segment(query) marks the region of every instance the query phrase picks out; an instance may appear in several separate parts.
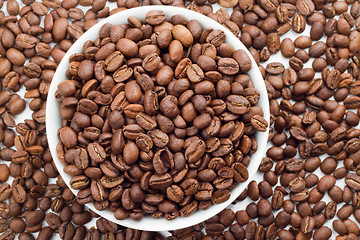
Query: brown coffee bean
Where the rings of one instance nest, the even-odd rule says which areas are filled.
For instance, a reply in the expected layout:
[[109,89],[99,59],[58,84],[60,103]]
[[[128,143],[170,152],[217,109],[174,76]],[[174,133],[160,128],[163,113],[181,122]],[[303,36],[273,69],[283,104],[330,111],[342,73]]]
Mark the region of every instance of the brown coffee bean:
[[148,115],[144,113],[140,113],[136,116],[136,120],[139,125],[146,130],[152,130],[156,128],[157,127],[157,123],[153,118]]
[[105,160],[106,154],[104,148],[97,143],[93,143],[88,145],[87,150],[89,155],[92,160],[99,163],[104,161]]
[[332,233],[331,229],[325,226],[323,226],[321,227],[314,232],[314,239],[328,239],[330,238]]
[[258,115],[254,115],[251,119],[251,123],[254,128],[259,131],[266,131],[267,127],[267,123],[265,119],[262,117]]
[[184,197],[184,193],[180,187],[176,185],[171,185],[173,186],[168,187],[166,191],[167,195],[168,198],[173,201],[179,203]]
[[159,65],[161,60],[157,53],[153,53],[148,55],[147,55],[143,61],[142,65],[144,69],[148,71],[152,71],[156,69]]
[[10,173],[9,170],[8,166],[4,164],[0,164],[0,175],[1,173],[0,180],[2,182],[6,182],[8,179]]
[[310,1],[305,0],[302,0],[298,2],[297,1],[296,6],[297,10],[303,15],[306,16],[310,15],[314,12],[315,8],[313,1],[309,0]]
[[164,150],[160,150],[154,154],[153,164],[155,171],[159,174],[163,174],[167,172],[168,168],[172,169],[174,166],[174,162],[172,153],[169,151]]
[[315,225],[315,221],[312,217],[308,216],[304,218],[303,218],[301,222],[301,231],[305,234],[309,233],[313,231]]
[[271,12],[275,12],[275,11],[279,4],[278,1],[274,0],[276,1],[260,1],[260,4],[266,11]]
[[135,164],[138,159],[139,151],[138,147],[137,146],[134,142],[130,142],[126,144],[124,148],[123,153],[124,160],[126,164],[131,165]]
[[345,179],[345,184],[346,182],[347,186],[356,191],[360,191],[357,189],[360,189],[360,184],[359,186],[360,179],[358,175],[351,173],[347,175]]
[[186,160],[190,162],[190,163],[198,161],[198,160],[202,157],[206,150],[206,146],[205,142],[201,140],[197,140],[197,141],[192,142],[188,147],[185,152],[185,156]]
[[152,25],[158,25],[164,22],[166,17],[164,12],[159,10],[153,10],[155,11],[150,11],[147,13],[145,18],[147,23],[151,24]]
[[211,236],[217,236],[221,235],[224,230],[224,225],[223,225],[219,223],[211,223],[207,225],[205,229],[206,233]]
[[218,64],[218,70],[222,73],[228,75],[233,75],[237,73],[238,73],[239,69],[238,62],[231,58],[220,58],[220,59],[217,64]]
[[243,73],[247,73],[251,68],[251,61],[249,57],[247,55],[245,51],[241,50],[235,50],[233,54],[233,58],[237,61],[240,68],[240,71]]
[[[287,58],[294,56],[295,52],[295,46],[293,41],[289,38],[285,38],[281,43],[280,49],[283,56]],[[296,40],[295,43],[296,45]]]
[[[292,24],[292,28],[294,32],[298,33],[302,33],[304,31],[306,27],[306,22],[304,21],[306,21],[304,16],[299,14],[296,14],[293,18]],[[304,2],[306,1],[301,1]]]
[[86,176],[82,175],[77,175],[79,176],[72,177],[70,183],[71,187],[78,190],[86,188],[89,184],[89,180]]
[[26,193],[24,187],[19,184],[17,185],[15,185],[12,189],[12,196],[13,196],[15,201],[18,203],[23,203],[25,202],[27,197],[26,198]]
[[167,173],[165,174],[161,174],[163,175],[158,174],[152,175],[149,180],[149,184],[151,188],[158,189],[163,189],[163,190],[170,186],[172,183],[172,177],[170,176],[171,175]]

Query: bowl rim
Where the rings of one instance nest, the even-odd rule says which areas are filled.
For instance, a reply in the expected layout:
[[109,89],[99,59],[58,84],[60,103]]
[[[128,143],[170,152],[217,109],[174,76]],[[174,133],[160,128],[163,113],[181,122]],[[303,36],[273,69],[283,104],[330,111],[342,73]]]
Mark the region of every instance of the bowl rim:
[[[69,64],[69,57],[74,53],[78,53],[82,52],[82,46],[88,40],[95,40],[98,36],[99,29],[106,23],[115,24],[127,23],[127,17],[134,16],[143,19],[146,13],[152,10],[161,10],[165,12],[168,20],[175,14],[181,14],[188,20],[198,20],[203,28],[208,27],[215,29],[221,29],[226,35],[226,42],[230,43],[235,49],[243,49],[251,59],[252,67],[248,74],[255,87],[260,93],[260,98],[257,104],[263,109],[265,119],[269,124],[270,120],[269,102],[265,83],[261,73],[255,61],[249,51],[237,37],[225,27],[214,20],[199,13],[183,8],[171,6],[142,6],[121,11],[104,19],[92,27],[81,36],[71,47],[66,53],[58,66],[53,78],[49,89],[46,107],[46,125],[49,148],[55,165],[64,181],[71,191],[76,195],[78,191],[71,188],[70,183],[71,176],[67,174],[63,171],[64,166],[57,157],[56,151],[56,147],[59,141],[58,136],[58,129],[62,127],[62,122],[59,111],[59,104],[56,100],[55,95],[56,90],[59,83],[66,79],[65,74]],[[230,205],[243,191],[256,174],[258,168],[264,155],[268,138],[269,130],[269,126],[265,132],[256,132],[255,136],[258,146],[257,151],[251,155],[251,160],[248,167],[249,177],[247,181],[239,184],[232,190],[230,199],[223,203],[219,204],[213,204],[209,209],[203,210],[199,210],[187,217],[180,216],[173,220],[167,220],[163,218],[155,219],[150,216],[146,216],[138,222],[129,218],[124,220],[119,220],[114,217],[114,213],[109,210],[100,211],[96,210],[92,202],[85,205],[93,211],[103,217],[113,222],[123,226],[135,229],[149,231],[166,231],[184,228],[198,224],[217,214]]]

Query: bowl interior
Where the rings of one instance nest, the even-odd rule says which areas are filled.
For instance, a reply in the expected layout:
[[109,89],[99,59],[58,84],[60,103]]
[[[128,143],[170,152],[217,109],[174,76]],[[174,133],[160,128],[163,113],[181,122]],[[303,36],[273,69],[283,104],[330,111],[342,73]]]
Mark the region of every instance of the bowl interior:
[[[199,13],[182,8],[167,6],[144,6],[125,10],[109,17],[100,22],[87,31],[75,42],[62,59],[53,78],[48,95],[46,111],[46,124],[48,141],[51,153],[55,164],[60,174],[72,192],[76,195],[78,191],[71,188],[70,183],[71,176],[62,171],[64,166],[57,157],[56,150],[56,146],[59,141],[57,134],[58,129],[62,127],[62,122],[59,111],[59,104],[55,98],[55,92],[59,83],[66,80],[65,73],[68,67],[68,61],[70,56],[74,53],[81,53],[83,45],[87,40],[95,40],[98,36],[99,29],[106,23],[115,24],[127,23],[127,17],[134,16],[140,19],[144,19],[147,12],[153,10],[161,10],[165,12],[169,21],[172,15],[179,14],[183,15],[188,20],[197,20],[203,28],[210,27],[214,29],[220,29],[224,31],[226,35],[226,42],[231,44],[235,50],[240,49],[245,50],[250,57],[252,62],[252,68],[248,73],[255,86],[260,92],[260,98],[258,105],[262,107],[265,119],[270,122],[269,104],[268,97],[264,81],[255,61],[242,42],[226,28],[215,21]],[[155,219],[149,216],[145,217],[140,221],[135,221],[130,219],[122,220],[117,220],[110,210],[100,211],[96,210],[92,203],[86,204],[89,208],[103,217],[120,225],[135,229],[150,231],[166,231],[188,227],[199,223],[217,214],[233,202],[242,192],[247,186],[252,179],[258,168],[265,151],[268,137],[268,130],[265,132],[258,132],[254,135],[258,144],[258,149],[255,153],[251,155],[251,162],[248,168],[249,174],[249,178],[246,182],[239,184],[232,190],[230,199],[224,203],[213,205],[207,210],[199,210],[189,217],[179,217],[170,221],[163,219]]]

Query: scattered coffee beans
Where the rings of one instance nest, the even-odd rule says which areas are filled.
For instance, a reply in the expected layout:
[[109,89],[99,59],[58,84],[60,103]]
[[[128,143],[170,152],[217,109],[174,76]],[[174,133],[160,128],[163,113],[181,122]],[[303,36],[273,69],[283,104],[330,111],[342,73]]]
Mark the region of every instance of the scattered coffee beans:
[[[122,10],[142,5],[163,4],[187,8],[202,13],[229,28],[247,47],[260,66],[270,98],[271,119],[270,140],[267,156],[263,158],[258,175],[263,181],[251,184],[237,199],[242,202],[224,211],[203,223],[186,229],[171,231],[170,239],[359,239],[360,210],[359,191],[357,187],[359,172],[359,97],[358,84],[360,60],[359,52],[360,6],[359,1],[309,0],[204,1],[162,0],[120,0],[116,1],[92,0],[44,0],[0,1],[0,87],[0,119],[1,164],[8,165],[9,179],[5,167],[1,166],[0,176],[7,182],[0,182],[0,239],[48,239],[52,238],[77,239],[165,239],[159,234],[118,227],[88,210],[78,202],[91,200],[91,190],[85,191],[76,198],[66,186],[53,165],[46,138],[45,119],[45,108],[48,89],[57,65],[75,40],[101,19]],[[125,39],[132,39],[140,34],[153,41],[147,34],[148,27],[135,19],[129,19],[132,30],[125,29]],[[106,40],[91,47],[97,47],[118,40],[118,34],[124,34],[122,26],[111,26],[113,34],[103,36]],[[175,16],[172,21],[189,29],[193,35],[197,24]],[[128,49],[117,49],[127,58],[132,58],[146,42]],[[216,49],[218,56],[231,57],[232,47],[223,43],[220,48]],[[215,88],[216,95],[222,98],[220,89],[228,89],[227,78],[218,81]],[[24,119],[18,115],[27,106],[33,113]],[[274,63],[273,54],[278,53],[289,59]],[[103,170],[89,168],[86,173],[101,176]],[[124,189],[118,189],[109,194],[109,199],[115,199]],[[241,82],[231,84],[231,88],[238,89],[233,94],[243,90]],[[198,180],[215,175],[206,172],[198,173]],[[268,202],[258,199],[267,199],[271,204],[272,212],[267,209],[258,210],[259,206],[268,207]],[[189,70],[196,82],[198,67]],[[89,48],[85,54],[90,57],[97,48]],[[119,207],[118,203],[112,203],[109,208],[114,211]],[[98,221],[84,224],[89,218],[89,214]],[[190,43],[178,41],[172,48]],[[184,82],[180,81],[175,89],[182,90]],[[164,40],[169,36],[168,32],[157,37]],[[154,51],[146,49],[141,52],[142,56]],[[71,163],[81,167],[82,162],[78,160]],[[333,178],[322,178],[331,174],[336,180],[333,186]],[[75,61],[83,61],[82,57],[73,56]],[[77,168],[69,167],[68,171],[76,173]],[[170,58],[175,59],[182,57],[173,53]],[[174,194],[182,188],[172,187]],[[169,47],[158,42],[160,49]],[[71,150],[67,155],[67,159],[74,156]],[[165,84],[168,78],[156,80]],[[216,3],[227,9],[211,6]],[[247,66],[240,64],[239,69],[244,70]],[[109,87],[107,78],[102,84]],[[99,118],[89,121],[98,123]],[[208,64],[199,66],[203,70]],[[111,127],[116,126],[117,122],[112,122]],[[108,65],[108,70],[116,66]],[[184,95],[183,102],[189,98]],[[130,68],[137,66],[136,61]]]

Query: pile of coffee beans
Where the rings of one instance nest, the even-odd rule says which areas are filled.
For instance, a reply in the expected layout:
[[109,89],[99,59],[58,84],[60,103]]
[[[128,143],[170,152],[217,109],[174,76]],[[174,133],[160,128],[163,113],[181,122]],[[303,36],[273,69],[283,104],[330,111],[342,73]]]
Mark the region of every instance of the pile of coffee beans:
[[99,38],[93,41],[89,40],[84,44],[83,53],[75,53],[70,57],[66,80],[58,85],[56,97],[60,104],[60,114],[64,125],[59,131],[58,156],[65,165],[64,172],[72,176],[70,186],[78,191],[77,198],[82,205],[93,201],[97,210],[111,209],[117,219],[141,219],[144,215],[171,220],[179,216],[188,217],[198,209],[204,210],[215,204],[222,203],[229,199],[231,189],[248,179],[247,167],[250,162],[250,154],[257,150],[257,144],[253,135],[258,131],[266,131],[268,124],[264,118],[262,109],[257,105],[260,95],[247,73],[251,68],[251,60],[244,50],[234,50],[230,44],[224,42],[226,37],[222,30],[203,28],[197,20],[188,21],[181,15],[173,15],[170,21],[166,21],[166,14],[158,9],[147,13],[144,19],[129,17],[126,24],[118,25],[104,24],[99,31]]
[[[0,239],[59,239],[164,239],[158,234],[116,227],[80,204],[66,186],[53,165],[46,138],[45,121],[45,107],[48,88],[57,65],[75,40],[101,19],[122,10],[143,5],[167,5],[183,7],[202,13],[229,28],[246,45],[261,69],[268,89],[272,116],[269,149],[257,175],[258,182],[253,181],[238,199],[239,203],[201,224],[185,229],[172,231],[168,239],[314,239],[359,239],[360,212],[359,207],[359,114],[359,97],[358,84],[360,61],[359,51],[360,3],[354,0],[339,1],[331,0],[213,0],[209,1],[157,0],[110,0],[51,0],[33,1],[0,0],[0,75],[1,81],[0,104],[0,140],[1,144],[0,157]],[[29,109],[34,113],[24,117]],[[89,217],[94,219],[83,226]],[[19,115],[25,106],[26,111]]]

